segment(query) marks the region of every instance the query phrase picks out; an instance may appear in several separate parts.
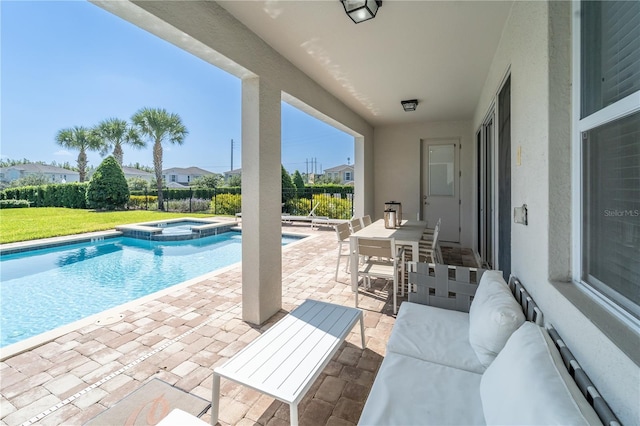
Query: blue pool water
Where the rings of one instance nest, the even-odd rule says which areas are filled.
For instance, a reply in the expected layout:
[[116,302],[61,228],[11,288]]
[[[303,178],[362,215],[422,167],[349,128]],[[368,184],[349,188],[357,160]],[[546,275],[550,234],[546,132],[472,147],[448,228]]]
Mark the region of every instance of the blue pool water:
[[[0,260],[0,348],[53,329],[232,264],[241,261],[241,233],[229,232],[222,234],[193,240],[169,242],[149,241],[125,237],[113,238],[93,243],[83,243],[2,256]],[[283,237],[283,245],[299,239],[294,237]]]

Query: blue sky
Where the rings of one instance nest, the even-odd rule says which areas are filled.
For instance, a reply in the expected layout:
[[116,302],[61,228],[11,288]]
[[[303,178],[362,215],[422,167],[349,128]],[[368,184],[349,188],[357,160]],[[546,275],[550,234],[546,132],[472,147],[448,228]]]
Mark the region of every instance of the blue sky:
[[[75,163],[77,152],[64,150],[54,142],[58,130],[75,126],[92,127],[104,119],[112,117],[127,119],[141,107],[159,107],[180,115],[190,133],[182,146],[165,146],[164,168],[196,166],[219,173],[230,169],[231,139],[235,141],[234,168],[241,167],[241,83],[239,79],[86,1],[12,1],[0,0],[1,30],[1,110],[0,155],[4,158]],[[349,157],[353,164],[353,137],[315,119],[287,104],[282,105],[282,162],[289,171],[306,171],[305,159],[317,158],[318,170],[346,163]],[[152,166],[151,148],[140,150],[124,147],[124,164],[137,163]],[[89,153],[89,165],[97,166],[103,157],[96,153]]]

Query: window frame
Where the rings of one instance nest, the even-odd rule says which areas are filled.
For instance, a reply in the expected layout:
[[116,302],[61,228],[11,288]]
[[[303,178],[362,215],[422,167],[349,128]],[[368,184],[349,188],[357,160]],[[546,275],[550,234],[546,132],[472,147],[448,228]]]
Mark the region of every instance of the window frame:
[[573,126],[572,135],[572,235],[572,282],[618,319],[635,328],[640,327],[640,320],[596,288],[582,279],[583,261],[583,181],[584,177],[582,167],[584,159],[582,149],[582,133],[640,111],[640,90],[581,119],[581,92],[582,88],[581,73],[581,6],[582,0],[573,0],[572,5],[572,28],[571,32],[572,42],[572,122]]

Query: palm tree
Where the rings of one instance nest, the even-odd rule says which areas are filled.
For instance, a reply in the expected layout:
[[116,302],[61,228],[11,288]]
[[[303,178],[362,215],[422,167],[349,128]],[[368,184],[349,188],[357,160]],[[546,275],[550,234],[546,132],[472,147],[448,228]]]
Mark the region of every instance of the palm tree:
[[188,132],[181,119],[176,113],[168,113],[165,109],[153,108],[142,108],[133,115],[131,119],[140,134],[146,137],[153,142],[153,159],[158,195],[158,209],[163,211],[163,199],[162,188],[163,184],[162,175],[162,170],[163,152],[162,143],[167,142],[180,145],[184,142],[184,139]]
[[109,149],[113,148],[112,154],[121,168],[123,164],[123,150],[122,145],[127,144],[135,148],[141,148],[146,146],[145,142],[140,139],[140,136],[136,129],[128,124],[125,120],[114,118],[109,118],[101,122],[95,127],[94,131],[97,136],[103,140],[103,148],[100,154],[106,155]]
[[57,143],[62,146],[69,149],[80,150],[77,159],[77,165],[79,173],[79,181],[84,182],[86,174],[87,159],[86,150],[100,150],[102,142],[87,128],[80,126],[74,126],[76,127],[61,130],[57,133],[55,138]]

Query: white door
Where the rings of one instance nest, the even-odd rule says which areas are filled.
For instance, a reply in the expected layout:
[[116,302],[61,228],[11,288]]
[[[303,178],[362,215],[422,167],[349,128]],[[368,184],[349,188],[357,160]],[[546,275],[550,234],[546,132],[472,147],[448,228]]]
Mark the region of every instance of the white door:
[[460,242],[460,213],[459,168],[459,139],[445,139],[443,140],[422,140],[422,216],[427,222],[429,227],[433,227],[440,217],[441,224],[439,241]]

